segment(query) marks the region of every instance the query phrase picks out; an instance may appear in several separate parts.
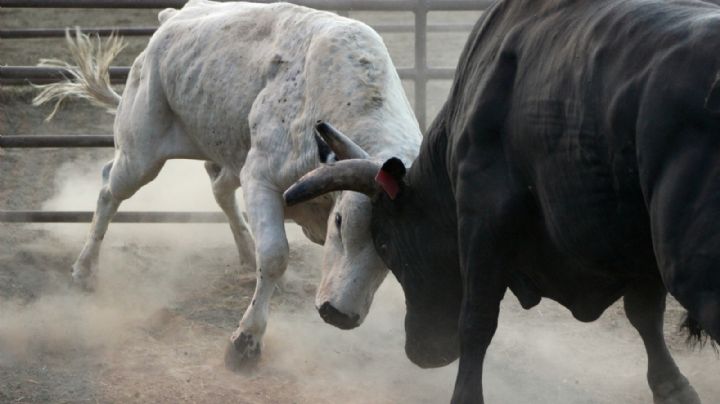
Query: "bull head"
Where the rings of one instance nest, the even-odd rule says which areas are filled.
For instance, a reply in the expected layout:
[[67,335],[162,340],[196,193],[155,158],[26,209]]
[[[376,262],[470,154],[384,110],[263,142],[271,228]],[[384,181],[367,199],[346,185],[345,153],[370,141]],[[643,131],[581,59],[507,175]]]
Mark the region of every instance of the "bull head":
[[[415,281],[407,282],[402,270],[407,266],[406,256],[395,254],[398,250],[387,244],[391,242],[416,233],[412,229],[417,221],[413,213],[418,211],[407,206],[410,202],[401,196],[407,185],[403,180],[407,169],[399,159],[393,158],[381,163],[370,159],[360,147],[327,123],[319,122],[316,127],[317,138],[321,159],[327,163],[307,174],[285,191],[284,196],[287,205],[292,205],[312,199],[328,192],[348,190],[363,193],[373,201],[372,222],[383,226],[370,225],[374,244],[384,263],[393,270],[404,290],[407,302],[414,300],[414,304],[408,306],[405,322],[406,336],[406,353],[413,362],[422,367],[444,366],[458,357],[457,325],[460,302],[459,279],[455,282],[452,274],[442,278],[453,280],[452,285],[458,287],[424,289]],[[316,299],[316,304],[324,320],[341,328],[351,328],[360,324],[352,318],[347,319],[331,306],[323,303],[331,295],[333,301],[352,306],[349,302],[357,299],[367,282],[352,280],[345,269],[332,269],[324,274]],[[432,257],[434,262],[452,263],[457,254],[452,246],[441,250],[449,255],[450,259]],[[405,207],[404,212],[410,214],[409,218],[398,214],[394,209],[387,210],[382,207],[395,206],[398,202]],[[410,230],[403,231],[397,224],[410,224]],[[379,198],[384,192],[389,197],[384,200]],[[334,161],[332,153],[341,161]]]
[[365,195],[372,196],[386,188],[395,196],[400,188],[392,173],[404,172],[404,165],[399,169],[391,163],[392,169],[375,181],[382,169],[380,164],[369,159],[369,154],[329,123],[318,121],[314,130],[322,166],[302,178],[286,191],[284,197],[288,206],[306,201],[328,192],[346,190],[359,192],[345,192],[338,197],[329,219],[323,264],[323,275],[317,291],[315,303],[320,315],[327,322],[344,330],[359,326],[368,312],[375,292],[385,277],[388,270],[377,253],[371,235],[371,202]]

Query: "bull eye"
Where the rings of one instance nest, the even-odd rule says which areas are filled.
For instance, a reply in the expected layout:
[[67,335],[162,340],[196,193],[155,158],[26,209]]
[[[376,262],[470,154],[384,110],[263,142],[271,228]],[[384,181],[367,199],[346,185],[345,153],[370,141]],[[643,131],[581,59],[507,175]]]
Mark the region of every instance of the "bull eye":
[[338,230],[340,229],[342,222],[342,216],[338,213],[336,213],[335,218],[335,224]]

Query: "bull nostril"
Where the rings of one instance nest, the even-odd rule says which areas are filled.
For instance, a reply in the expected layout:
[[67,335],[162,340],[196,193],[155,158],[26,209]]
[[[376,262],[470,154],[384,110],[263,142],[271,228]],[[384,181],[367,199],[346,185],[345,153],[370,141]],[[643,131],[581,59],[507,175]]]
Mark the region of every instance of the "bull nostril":
[[351,315],[346,315],[335,308],[328,302],[324,302],[318,309],[320,315],[326,323],[333,325],[341,329],[345,329],[346,330],[356,328],[359,324],[359,315],[355,314]]

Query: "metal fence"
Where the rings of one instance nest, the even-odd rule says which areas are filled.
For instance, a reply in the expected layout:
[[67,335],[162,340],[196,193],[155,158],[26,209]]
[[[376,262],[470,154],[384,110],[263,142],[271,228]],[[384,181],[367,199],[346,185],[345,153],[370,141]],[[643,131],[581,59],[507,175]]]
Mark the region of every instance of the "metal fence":
[[[334,11],[346,16],[351,11],[408,11],[414,13],[414,23],[405,25],[389,24],[372,26],[379,32],[414,32],[414,66],[397,68],[400,78],[414,81],[415,113],[421,128],[425,128],[427,117],[427,84],[429,80],[450,79],[454,76],[454,68],[433,67],[427,66],[427,32],[468,32],[472,26],[465,24],[444,24],[428,25],[427,16],[430,11],[477,11],[486,9],[493,0],[289,0],[293,3],[313,8]],[[152,8],[181,7],[187,0],[0,0],[0,8]],[[0,136],[0,148],[23,147],[113,147],[112,135],[32,136]],[[114,222],[208,222],[212,223],[225,221],[220,212],[118,212]],[[40,84],[56,81],[64,77],[63,69],[29,66],[0,66],[0,85]],[[92,212],[0,211],[0,222],[85,222],[92,220]],[[0,29],[0,39],[42,38],[64,36],[65,28],[29,28],[25,29]],[[107,35],[114,31],[121,35],[132,36],[151,35],[156,27],[100,27],[96,28],[80,28],[83,32]],[[115,66],[110,69],[111,82],[124,84],[130,67]],[[270,3],[277,0],[250,0],[260,3]]]

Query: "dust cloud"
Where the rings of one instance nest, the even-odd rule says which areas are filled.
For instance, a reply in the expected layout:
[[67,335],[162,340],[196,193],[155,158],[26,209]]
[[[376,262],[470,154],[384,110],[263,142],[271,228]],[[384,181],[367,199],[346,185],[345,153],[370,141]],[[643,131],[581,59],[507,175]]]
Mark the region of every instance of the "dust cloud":
[[[191,243],[190,234],[184,239],[174,236],[178,229],[168,225],[152,226],[110,225],[108,247],[101,252],[99,286],[96,292],[91,294],[82,293],[70,287],[70,266],[81,248],[88,229],[88,223],[67,225],[29,225],[25,227],[40,233],[41,238],[25,240],[17,246],[21,251],[12,263],[8,257],[7,264],[31,274],[17,280],[21,289],[40,289],[14,298],[0,300],[0,360],[5,361],[19,361],[37,359],[36,355],[59,354],[67,350],[86,349],[112,349],[126,343],[137,327],[145,327],[154,314],[168,307],[177,297],[178,288],[191,281],[192,271],[183,270],[184,259],[172,245],[176,240],[187,245]],[[57,194],[43,204],[43,210],[93,210],[100,185],[101,163],[82,165],[67,163],[58,169],[56,182]],[[201,197],[193,196],[193,201],[161,197],[165,190],[156,186],[155,190],[138,194],[138,200],[127,203],[128,210],[146,205],[158,208],[193,210],[193,204],[208,204]],[[140,253],[143,243],[148,243],[151,250],[157,249],[157,256],[145,262]],[[186,175],[185,171],[195,167],[171,166],[170,174]],[[39,265],[35,255],[46,257],[58,256],[63,258]],[[164,268],[151,267],[161,262]]]
[[[320,275],[321,247],[308,242],[294,224],[287,225],[291,246],[290,266],[273,302],[262,359],[257,369],[240,375],[225,370],[222,361],[224,346],[252,296],[255,275],[241,271],[229,229],[225,225],[177,224],[111,224],[101,252],[98,290],[88,295],[68,287],[70,266],[80,249],[89,225],[47,225],[21,225],[3,231],[17,231],[12,251],[0,254],[4,265],[18,268],[18,277],[0,302],[0,386],[0,401],[79,402],[400,403],[434,403],[449,402],[458,363],[439,369],[421,370],[404,358],[404,298],[397,282],[390,275],[377,294],[365,324],[352,331],[341,331],[323,323],[313,308],[313,296]],[[621,307],[615,305],[595,324],[582,324],[572,319],[565,309],[549,301],[526,313],[510,294],[503,303],[500,326],[485,362],[485,392],[488,403],[647,403],[653,401],[644,379],[646,361],[642,342],[624,318]],[[121,210],[217,210],[202,163],[173,160],[166,165],[159,177],[122,205]],[[55,194],[42,205],[46,210],[94,210],[103,161],[84,164],[65,164],[56,173]],[[720,366],[711,352],[690,353],[680,344],[671,345],[680,366],[707,403],[718,401],[720,394],[716,376]]]

